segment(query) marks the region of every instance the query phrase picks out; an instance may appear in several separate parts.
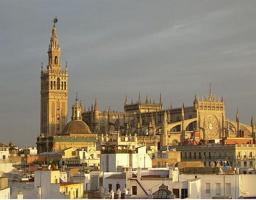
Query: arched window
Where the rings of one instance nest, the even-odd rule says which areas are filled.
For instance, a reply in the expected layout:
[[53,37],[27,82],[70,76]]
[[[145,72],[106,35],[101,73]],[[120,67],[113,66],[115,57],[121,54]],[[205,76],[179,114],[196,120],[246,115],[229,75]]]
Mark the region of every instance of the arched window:
[[50,85],[50,89],[53,89],[53,82],[51,80]]
[[64,90],[66,90],[66,82],[64,82]]
[[53,85],[54,85],[53,88],[56,89],[56,82],[54,80]]
[[63,90],[63,82],[61,82],[61,90]]
[[57,66],[58,63],[58,57],[56,55],[54,61]]
[[57,78],[57,90],[61,89],[60,88],[60,78]]

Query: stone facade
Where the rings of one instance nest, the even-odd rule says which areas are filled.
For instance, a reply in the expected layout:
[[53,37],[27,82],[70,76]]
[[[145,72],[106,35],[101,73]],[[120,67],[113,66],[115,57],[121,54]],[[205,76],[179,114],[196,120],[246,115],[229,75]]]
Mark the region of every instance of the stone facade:
[[221,166],[225,164],[225,163],[231,166],[236,167],[240,167],[249,168],[247,167],[255,168],[256,164],[256,145],[254,144],[229,144],[231,145],[225,144],[226,145],[220,144],[209,144],[205,145],[191,145],[177,146],[177,150],[181,152],[181,160],[184,161],[203,161],[205,166],[215,167],[216,166]]
[[128,104],[126,99],[124,105],[124,111],[122,112],[108,110],[106,111],[101,111],[97,100],[91,107],[89,110],[82,112],[83,120],[88,124],[92,131],[98,134],[110,134],[118,130],[123,135],[128,133],[135,134],[135,132],[138,136],[160,136],[163,138],[157,137],[156,143],[160,143],[160,145],[173,145],[178,143],[182,143],[189,139],[197,137],[198,142],[202,140],[206,141],[234,137],[255,138],[254,128],[255,126],[253,122],[251,125],[242,124],[239,120],[238,112],[235,121],[230,120],[226,117],[225,110],[225,103],[223,99],[215,96],[210,92],[208,96],[200,98],[196,97],[195,98],[192,106],[184,106],[184,104],[179,108],[172,108],[164,109],[160,99],[159,103],[155,103],[147,99],[145,101],[141,101],[140,94],[137,103],[132,102]]

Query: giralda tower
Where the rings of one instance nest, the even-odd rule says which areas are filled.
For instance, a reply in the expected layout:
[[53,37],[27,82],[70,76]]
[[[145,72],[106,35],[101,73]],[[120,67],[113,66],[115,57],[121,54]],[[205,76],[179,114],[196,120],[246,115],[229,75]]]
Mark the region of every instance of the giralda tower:
[[56,17],[53,21],[52,31],[50,41],[48,52],[48,64],[45,70],[42,66],[41,75],[41,120],[40,124],[41,134],[47,137],[56,135],[61,133],[65,125],[67,120],[68,108],[68,77],[67,66],[64,68],[62,68],[60,60],[61,52],[56,27],[57,19]]

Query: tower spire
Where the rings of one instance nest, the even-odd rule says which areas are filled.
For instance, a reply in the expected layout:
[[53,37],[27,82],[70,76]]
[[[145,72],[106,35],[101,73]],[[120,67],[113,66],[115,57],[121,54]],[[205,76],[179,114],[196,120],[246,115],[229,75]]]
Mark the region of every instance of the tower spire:
[[237,132],[241,131],[240,130],[240,126],[239,115],[239,111],[237,106],[236,117],[236,123],[237,127],[235,128],[237,128]]
[[61,67],[60,62],[60,58],[61,52],[59,44],[59,40],[58,38],[56,24],[58,21],[57,17],[56,16],[53,20],[53,24],[52,29],[50,41],[48,52],[48,68],[53,69],[59,69]]
[[76,92],[76,96],[75,100],[77,103],[79,99],[78,96],[78,92]]
[[127,96],[125,96],[124,105],[127,105]]
[[72,107],[72,115],[71,119],[74,120],[82,120],[82,116],[83,108],[80,102],[79,101],[77,95],[76,97],[76,101],[74,105]]
[[94,110],[95,111],[99,111],[98,99],[96,98],[95,97]]
[[212,85],[213,84],[209,83],[209,97],[212,97]]

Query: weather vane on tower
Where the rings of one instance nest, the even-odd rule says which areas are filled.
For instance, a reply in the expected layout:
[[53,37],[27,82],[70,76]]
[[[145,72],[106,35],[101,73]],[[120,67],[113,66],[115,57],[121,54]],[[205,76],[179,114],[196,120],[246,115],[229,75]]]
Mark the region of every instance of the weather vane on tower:
[[54,27],[55,25],[58,21],[57,17],[55,15],[55,18],[53,19]]

